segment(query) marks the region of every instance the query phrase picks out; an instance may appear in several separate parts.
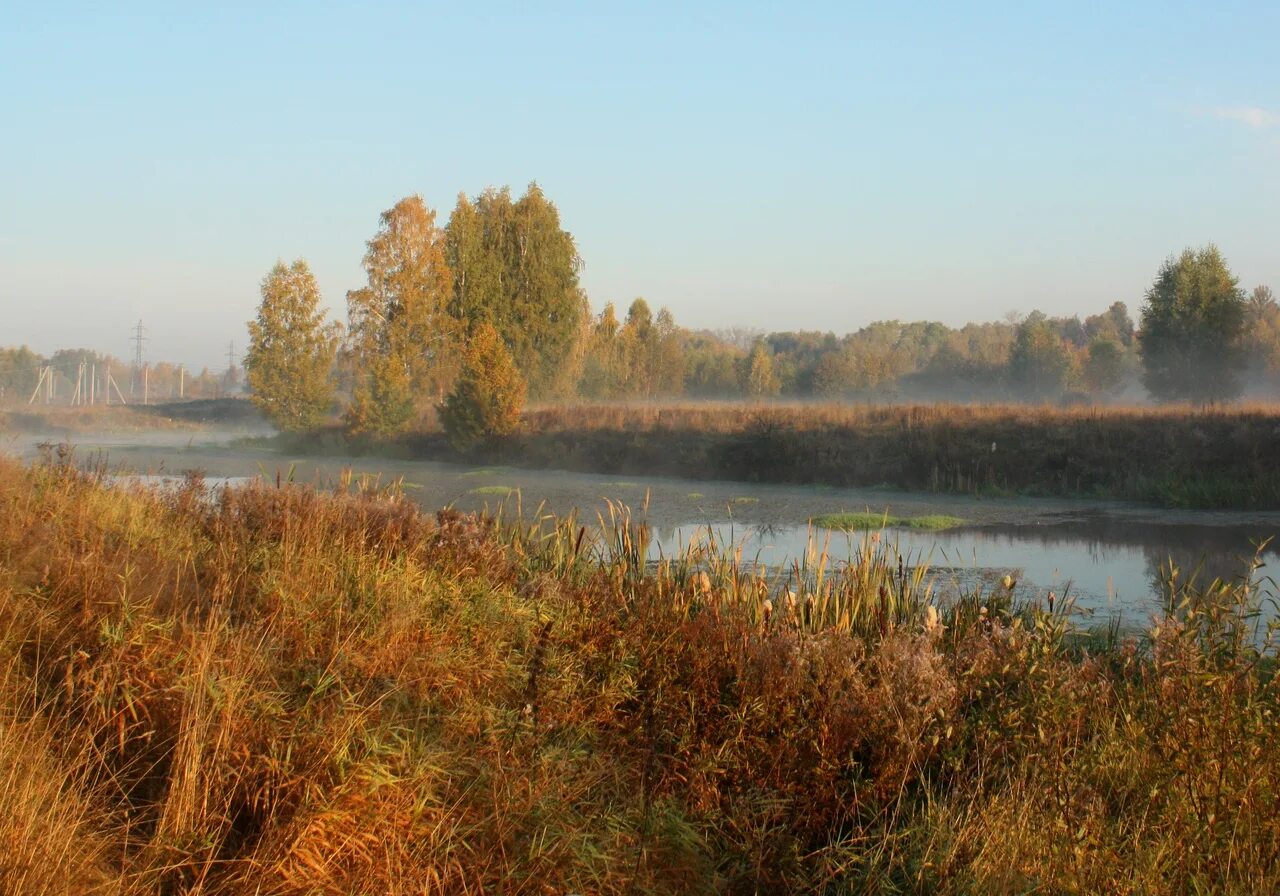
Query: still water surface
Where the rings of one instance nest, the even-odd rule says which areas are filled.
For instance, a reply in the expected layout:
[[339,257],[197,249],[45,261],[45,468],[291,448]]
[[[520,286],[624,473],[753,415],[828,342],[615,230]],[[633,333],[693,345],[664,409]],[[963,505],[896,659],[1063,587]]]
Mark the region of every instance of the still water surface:
[[[1201,581],[1242,576],[1249,570],[1258,540],[1275,526],[1132,523],[1122,524],[1102,517],[1049,524],[992,523],[933,533],[891,528],[880,535],[912,565],[925,562],[933,572],[936,591],[943,596],[977,585],[989,590],[1006,572],[1017,578],[1016,598],[1044,602],[1051,591],[1059,598],[1070,597],[1082,620],[1103,623],[1117,616],[1125,626],[1143,626],[1163,605],[1161,582],[1173,561],[1184,577],[1194,572]],[[766,565],[788,565],[816,546],[837,562],[855,553],[865,534],[817,531],[806,525],[717,525],[712,528],[720,543],[742,542],[744,558]],[[678,527],[658,531],[660,549],[668,557],[700,532],[697,527]],[[1253,578],[1267,576],[1280,559],[1273,543],[1261,555],[1266,565]]]
[[[326,486],[337,481],[344,469],[402,485],[408,494],[430,511],[450,504],[465,510],[520,508],[527,516],[540,506],[559,515],[576,510],[583,523],[594,523],[609,499],[621,500],[654,528],[654,553],[670,556],[709,527],[722,544],[741,544],[745,559],[782,567],[803,555],[811,539],[828,539],[831,561],[842,562],[863,534],[811,530],[808,519],[827,512],[872,510],[906,517],[943,513],[969,521],[964,527],[940,533],[891,528],[881,536],[904,553],[910,562],[929,562],[941,591],[1015,573],[1020,598],[1042,601],[1049,591],[1074,596],[1078,609],[1102,620],[1118,615],[1126,625],[1142,625],[1159,606],[1160,571],[1172,560],[1186,575],[1198,568],[1203,579],[1243,575],[1258,543],[1280,534],[1280,513],[1175,511],[1118,502],[1028,498],[992,499],[868,489],[848,489],[458,466],[444,463],[366,458],[295,458],[234,440],[241,434],[161,433],[76,437],[77,457],[123,474],[179,475],[188,470],[202,470],[208,479],[285,478]],[[35,455],[35,436],[0,442],[0,450],[29,458]],[[1261,556],[1266,564],[1254,577],[1264,578],[1280,567],[1280,543],[1274,540]]]

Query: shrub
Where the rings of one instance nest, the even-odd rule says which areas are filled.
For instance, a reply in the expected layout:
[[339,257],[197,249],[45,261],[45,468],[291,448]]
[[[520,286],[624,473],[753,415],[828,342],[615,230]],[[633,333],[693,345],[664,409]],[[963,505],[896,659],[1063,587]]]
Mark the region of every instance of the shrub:
[[518,423],[526,394],[526,383],[515,366],[512,356],[494,327],[487,323],[481,323],[474,330],[465,352],[462,371],[454,389],[439,409],[440,417],[445,432],[455,449],[463,451],[491,438],[511,433]]

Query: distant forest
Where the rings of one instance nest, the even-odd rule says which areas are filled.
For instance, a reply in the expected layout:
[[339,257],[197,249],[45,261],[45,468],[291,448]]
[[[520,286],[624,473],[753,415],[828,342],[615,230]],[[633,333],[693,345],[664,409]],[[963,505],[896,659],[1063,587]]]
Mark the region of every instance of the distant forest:
[[[1214,247],[1167,261],[1147,295],[1131,297],[1163,327],[1165,373],[1154,369],[1149,349],[1145,373],[1141,323],[1123,300],[1084,318],[1008,313],[1003,320],[953,327],[937,322],[880,321],[843,336],[815,331],[694,330],[681,327],[671,312],[637,297],[622,310],[610,301],[597,313],[578,280],[582,262],[572,235],[562,228],[556,207],[535,184],[516,200],[506,188],[460,197],[446,225],[437,227],[434,211],[415,195],[385,211],[363,259],[369,284],[348,294],[345,326],[325,321],[320,293],[304,260],[278,265],[264,280],[259,320],[250,323],[249,386],[256,356],[260,380],[277,392],[299,383],[298,353],[307,353],[318,378],[312,391],[322,407],[336,400],[355,429],[396,429],[441,401],[457,382],[468,341],[480,325],[494,328],[533,401],[773,398],[840,400],[1053,401],[1111,401],[1194,396],[1194,383],[1160,390],[1158,381],[1188,367],[1230,369],[1233,382],[1213,389],[1207,398],[1280,395],[1280,310],[1269,287],[1242,290]],[[69,396],[80,363],[111,370],[124,393],[141,394],[140,378],[128,363],[78,348],[44,358],[25,348],[0,349],[0,401],[27,401],[45,364],[56,368],[61,396]],[[153,397],[206,397],[239,388],[239,370],[181,374],[173,363],[151,365],[147,382]],[[1164,332],[1189,314],[1207,319],[1181,334]],[[1225,306],[1230,321],[1211,317]],[[1161,282],[1169,300],[1160,311]],[[1217,341],[1204,335],[1216,325]]]

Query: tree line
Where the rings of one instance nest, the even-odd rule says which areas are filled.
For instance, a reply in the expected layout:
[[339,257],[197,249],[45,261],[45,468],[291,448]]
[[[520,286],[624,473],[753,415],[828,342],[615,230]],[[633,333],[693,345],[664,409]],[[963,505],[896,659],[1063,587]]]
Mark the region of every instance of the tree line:
[[245,362],[252,397],[282,428],[312,428],[338,407],[349,431],[379,436],[405,429],[435,410],[459,432],[459,444],[514,426],[523,400],[814,397],[835,399],[1110,400],[1120,396],[1205,402],[1232,399],[1248,384],[1272,391],[1280,381],[1280,309],[1265,285],[1245,294],[1217,247],[1190,249],[1166,260],[1143,298],[1137,323],[1122,300],[1096,315],[1053,318],[1039,312],[955,328],[936,322],[879,321],[850,334],[689,330],[678,325],[670,311],[635,298],[622,316],[611,302],[596,314],[579,282],[582,259],[554,204],[535,183],[516,199],[507,187],[459,197],[444,225],[420,196],[405,197],[383,213],[363,258],[367,284],[348,293],[346,326],[325,320],[319,288],[305,261],[277,264],[264,279],[258,318],[252,322]]

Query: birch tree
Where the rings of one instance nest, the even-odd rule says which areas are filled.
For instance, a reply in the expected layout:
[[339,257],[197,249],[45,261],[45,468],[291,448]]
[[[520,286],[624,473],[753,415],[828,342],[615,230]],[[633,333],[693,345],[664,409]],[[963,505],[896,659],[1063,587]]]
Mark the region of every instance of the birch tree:
[[442,399],[457,373],[462,326],[451,312],[453,277],[445,256],[445,234],[435,223],[435,213],[417,195],[405,198],[381,215],[379,232],[368,242],[364,262],[367,286],[347,293],[351,359],[355,372],[352,403],[348,413],[349,424],[354,431],[384,434],[403,428],[419,410]]
[[323,419],[334,399],[333,366],[339,338],[339,326],[335,323],[326,323],[317,282],[306,262],[298,258],[290,266],[278,261],[260,285],[262,298],[257,318],[248,323],[250,341],[244,360],[251,400],[280,429],[288,431],[306,430],[315,426]]

